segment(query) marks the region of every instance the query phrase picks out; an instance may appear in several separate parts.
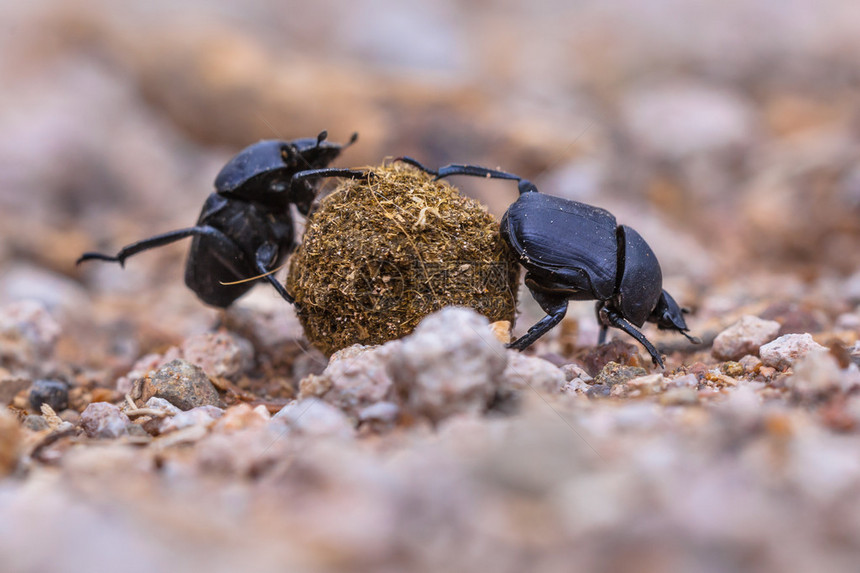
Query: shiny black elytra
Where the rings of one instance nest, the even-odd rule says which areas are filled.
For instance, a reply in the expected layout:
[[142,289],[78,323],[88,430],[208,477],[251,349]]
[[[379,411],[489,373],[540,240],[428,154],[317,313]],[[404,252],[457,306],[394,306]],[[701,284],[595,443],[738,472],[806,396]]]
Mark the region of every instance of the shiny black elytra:
[[266,140],[250,145],[227,162],[215,179],[215,191],[206,200],[195,226],[164,233],[125,246],[114,256],[91,252],[82,255],[76,263],[94,259],[117,262],[122,266],[127,258],[141,252],[193,236],[185,271],[185,283],[205,304],[225,308],[253,287],[256,281],[227,284],[257,276],[269,282],[286,301],[294,303],[293,298],[271,273],[295,247],[294,224],[289,205],[294,204],[300,213],[307,215],[320,186],[315,178],[330,176],[355,178],[366,177],[366,172],[348,169],[326,168],[343,149],[357,140],[357,133],[344,145],[326,142],[327,132],[323,131],[315,138],[303,138],[290,141]]
[[646,321],[654,323],[661,329],[676,330],[693,342],[700,342],[689,335],[682,309],[662,287],[662,272],[655,254],[637,231],[625,225],[617,225],[615,217],[606,210],[582,203],[540,193],[533,183],[510,173],[469,165],[449,165],[436,170],[429,169],[412,158],[398,158],[439,179],[455,175],[465,175],[518,181],[519,197],[508,209],[501,222],[501,236],[519,256],[520,263],[526,270],[525,283],[532,295],[547,315],[528,330],[526,334],[508,346],[522,351],[559,323],[566,314],[569,300],[597,300],[596,309],[601,328],[599,344],[603,344],[609,327],[619,328],[633,337],[646,348],[655,364],[664,367],[661,355],[639,330]]

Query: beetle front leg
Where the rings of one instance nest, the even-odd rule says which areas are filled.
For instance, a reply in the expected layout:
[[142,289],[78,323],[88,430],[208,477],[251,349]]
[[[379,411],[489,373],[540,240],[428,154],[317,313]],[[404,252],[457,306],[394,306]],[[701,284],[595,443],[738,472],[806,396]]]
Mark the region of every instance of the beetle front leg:
[[598,313],[602,326],[607,324],[620,329],[636,339],[648,352],[652,359],[653,363],[663,369],[665,368],[661,355],[653,345],[640,331],[618,313],[610,308],[604,306],[599,309]]
[[551,295],[538,291],[530,290],[533,297],[548,315],[542,319],[528,330],[527,333],[518,339],[510,343],[507,347],[513,349],[522,351],[529,346],[554,327],[559,324],[566,314],[568,306],[568,302],[567,298],[556,295]]
[[364,170],[341,168],[323,168],[300,171],[292,176],[290,184],[291,188],[300,182],[312,178],[337,177],[352,179],[366,179],[372,176],[370,171]]
[[516,175],[506,172],[473,165],[450,164],[442,167],[437,170],[430,169],[413,158],[407,156],[403,156],[395,159],[397,161],[406,163],[432,176],[437,180],[456,175],[461,175],[486,178],[501,179],[517,181],[520,195],[527,192],[537,192],[537,188],[531,182]]

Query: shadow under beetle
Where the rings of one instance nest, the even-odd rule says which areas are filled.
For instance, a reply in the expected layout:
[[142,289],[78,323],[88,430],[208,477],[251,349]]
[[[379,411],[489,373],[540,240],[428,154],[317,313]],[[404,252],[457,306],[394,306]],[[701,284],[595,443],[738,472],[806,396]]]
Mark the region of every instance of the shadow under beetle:
[[526,270],[525,283],[532,295],[547,315],[528,330],[526,334],[509,344],[509,348],[524,350],[559,323],[566,314],[569,300],[596,300],[596,311],[601,328],[599,342],[603,345],[609,327],[619,328],[633,337],[646,348],[655,364],[664,367],[660,354],[639,330],[646,321],[654,323],[661,329],[677,331],[696,344],[699,340],[689,335],[682,309],[662,287],[662,272],[655,254],[637,231],[625,225],[617,225],[615,217],[606,210],[579,202],[540,193],[532,182],[510,173],[469,165],[449,165],[433,171],[408,156],[399,159],[439,179],[455,175],[462,175],[518,181],[519,197],[508,209],[501,220],[500,232],[503,239],[519,256],[520,263]]
[[227,162],[215,179],[215,191],[206,199],[196,225],[154,236],[125,246],[114,256],[93,252],[84,253],[76,263],[96,259],[124,264],[127,258],[141,252],[193,236],[185,271],[185,283],[205,304],[225,308],[253,287],[255,280],[235,283],[251,277],[268,281],[286,301],[294,304],[294,299],[272,273],[295,246],[294,224],[289,205],[294,204],[303,216],[308,214],[319,188],[315,178],[329,176],[356,178],[366,177],[366,172],[348,169],[326,168],[344,149],[356,141],[357,133],[344,145],[326,142],[327,132],[323,131],[315,138],[303,138],[290,141],[264,140],[248,146]]

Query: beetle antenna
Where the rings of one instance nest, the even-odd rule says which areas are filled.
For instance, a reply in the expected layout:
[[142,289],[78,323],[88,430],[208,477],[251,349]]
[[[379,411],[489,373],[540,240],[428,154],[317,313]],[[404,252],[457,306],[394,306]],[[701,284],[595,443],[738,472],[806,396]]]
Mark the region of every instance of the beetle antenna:
[[318,134],[317,138],[316,147],[320,146],[322,142],[326,140],[328,136],[327,130],[323,130]]
[[255,276],[238,280],[229,282],[219,281],[219,284],[226,286],[230,286],[254,281],[259,279],[264,278],[275,273],[279,271],[287,266],[288,262],[286,262],[281,265],[265,273]]

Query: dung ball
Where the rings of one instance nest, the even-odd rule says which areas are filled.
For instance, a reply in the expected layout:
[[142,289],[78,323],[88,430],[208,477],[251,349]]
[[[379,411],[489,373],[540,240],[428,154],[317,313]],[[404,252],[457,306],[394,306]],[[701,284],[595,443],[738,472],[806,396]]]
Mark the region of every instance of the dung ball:
[[311,344],[328,354],[354,344],[375,345],[409,334],[424,317],[448,305],[469,307],[493,321],[515,321],[519,268],[515,253],[501,240],[498,221],[479,202],[461,195],[454,187],[412,167],[397,163],[373,168],[368,180],[345,180],[323,200],[308,221],[303,241],[292,256],[286,286],[296,300],[298,317]]

